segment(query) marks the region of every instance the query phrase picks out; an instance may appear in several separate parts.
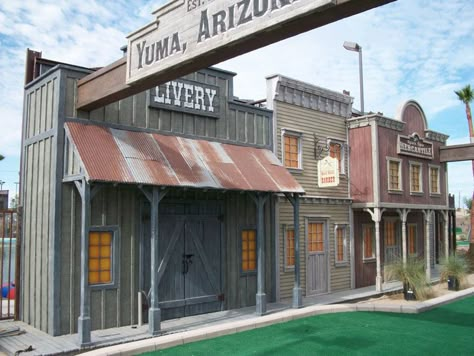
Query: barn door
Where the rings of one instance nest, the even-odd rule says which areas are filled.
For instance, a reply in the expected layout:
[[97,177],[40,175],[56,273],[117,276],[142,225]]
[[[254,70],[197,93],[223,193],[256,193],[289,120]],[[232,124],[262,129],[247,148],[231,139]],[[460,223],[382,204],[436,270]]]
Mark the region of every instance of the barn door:
[[306,236],[307,242],[307,295],[326,293],[328,292],[328,244],[326,222],[319,221],[315,222],[307,222]]
[[220,223],[217,217],[167,216],[160,220],[159,247],[160,259],[158,272],[159,276],[159,299],[162,312],[162,320],[222,310],[221,294]]
[[384,239],[385,253],[384,264],[389,264],[395,261],[400,258],[401,254],[400,232],[398,226],[397,220],[393,219],[384,220]]

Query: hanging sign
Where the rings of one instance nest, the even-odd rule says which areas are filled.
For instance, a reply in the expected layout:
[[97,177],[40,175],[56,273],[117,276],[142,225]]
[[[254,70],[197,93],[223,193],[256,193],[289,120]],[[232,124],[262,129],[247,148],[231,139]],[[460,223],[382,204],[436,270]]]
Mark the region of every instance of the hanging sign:
[[[322,12],[329,7],[335,7],[341,1],[329,0],[172,0],[153,13],[157,17],[156,21],[129,35],[128,40],[126,83],[130,84],[152,75],[157,74],[178,65],[188,62],[205,53],[216,52],[223,48],[230,48],[248,38],[262,36],[262,44],[265,37],[269,36],[272,28],[277,28],[290,21],[295,20],[300,16],[315,12]],[[355,2],[355,0],[346,0],[341,3]],[[233,48],[233,53],[244,50]]]
[[335,158],[328,156],[318,161],[318,187],[333,187],[339,185],[339,161]]

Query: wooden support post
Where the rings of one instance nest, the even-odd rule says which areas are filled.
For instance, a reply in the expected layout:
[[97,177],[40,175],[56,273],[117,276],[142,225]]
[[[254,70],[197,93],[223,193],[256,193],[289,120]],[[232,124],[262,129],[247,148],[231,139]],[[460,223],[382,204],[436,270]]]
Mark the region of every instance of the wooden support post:
[[449,255],[449,218],[450,218],[448,210],[442,212],[443,217],[444,221],[444,255],[446,259]]
[[431,265],[430,244],[430,225],[432,221],[432,217],[433,211],[431,210],[423,210],[424,217],[425,221],[425,250],[426,272],[426,278],[428,282],[431,282]]
[[83,179],[80,184],[77,180],[75,183],[78,190],[81,196],[82,203],[81,210],[81,257],[80,298],[80,315],[78,319],[78,326],[79,344],[81,348],[91,344],[91,328],[90,305],[90,291],[88,281],[88,252],[89,238],[90,216],[90,185]]
[[397,211],[400,217],[402,224],[402,253],[403,263],[406,264],[407,262],[407,219],[408,213],[411,211],[408,209],[398,209]]
[[294,270],[295,276],[293,292],[293,308],[301,308],[303,305],[303,298],[301,285],[300,268],[300,240],[299,217],[299,195],[297,194],[292,195],[286,194],[287,198],[293,206],[294,214],[294,232],[295,266]]

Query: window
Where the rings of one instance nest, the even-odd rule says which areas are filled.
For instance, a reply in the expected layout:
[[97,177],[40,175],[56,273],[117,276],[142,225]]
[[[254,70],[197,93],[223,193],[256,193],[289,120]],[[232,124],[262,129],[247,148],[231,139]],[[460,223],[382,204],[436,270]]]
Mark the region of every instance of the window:
[[439,177],[439,167],[435,166],[430,166],[429,170],[430,172],[429,182],[430,184],[430,194],[440,194]]
[[385,220],[384,223],[384,231],[385,243],[385,247],[392,247],[396,246],[397,242],[396,233],[396,221],[394,220]]
[[242,230],[242,272],[251,272],[256,270],[256,230]]
[[408,224],[408,237],[407,235],[408,241],[408,254],[411,256],[416,255],[416,251],[417,233],[417,225],[415,224]]
[[339,173],[342,174],[344,173],[344,147],[342,142],[338,142],[333,140],[329,140],[329,153],[330,157],[335,158],[338,160],[339,166]]
[[289,228],[284,230],[285,232],[285,244],[286,248],[285,257],[285,263],[286,267],[294,267],[295,263],[295,235],[294,230],[293,228]]
[[324,252],[324,224],[322,223],[308,223],[308,251],[311,252]]
[[422,185],[422,168],[421,164],[410,162],[410,192],[415,193],[421,193],[423,192]]
[[346,232],[347,230],[346,225],[336,225],[335,232],[335,252],[336,264],[346,263],[348,259],[347,246],[347,236]]
[[399,160],[392,159],[388,159],[388,186],[389,190],[394,191],[401,191],[402,189],[401,172],[401,161]]
[[364,224],[362,227],[363,243],[363,259],[366,260],[370,260],[375,258],[375,238],[374,229],[372,225],[368,224]]
[[109,231],[91,231],[89,234],[89,273],[88,277],[89,285],[109,284],[113,282],[113,270],[112,266],[113,250],[113,232]]
[[301,147],[302,133],[283,129],[282,134],[282,152],[283,160],[285,167],[290,168],[298,169],[302,169],[302,160]]

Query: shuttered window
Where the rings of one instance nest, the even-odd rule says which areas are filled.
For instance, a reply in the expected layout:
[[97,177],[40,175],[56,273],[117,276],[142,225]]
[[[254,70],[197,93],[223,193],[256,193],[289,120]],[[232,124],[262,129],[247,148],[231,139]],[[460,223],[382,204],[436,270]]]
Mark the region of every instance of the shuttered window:
[[90,285],[105,284],[112,283],[112,253],[113,233],[106,231],[94,231],[89,233],[89,275],[88,279]]
[[282,137],[284,137],[284,158],[285,166],[289,168],[300,168],[300,158],[299,160],[300,155],[299,151],[300,147],[300,137],[295,135],[286,134]]
[[256,230],[242,230],[241,239],[242,237],[242,271],[245,272],[256,271]]
[[384,227],[385,243],[385,247],[394,247],[396,244],[396,222],[394,221],[389,220],[384,222]]
[[308,223],[308,248],[309,252],[324,252],[324,228],[323,230],[324,224],[322,223]]
[[337,226],[335,230],[335,235],[336,239],[335,243],[336,249],[336,263],[343,263],[347,262],[348,258],[347,247],[346,226]]
[[398,161],[390,160],[388,164],[389,172],[389,178],[388,176],[389,184],[389,190],[401,190],[401,175],[400,162]]
[[287,229],[286,232],[286,266],[289,267],[293,267],[295,264],[295,247],[294,249],[295,243],[295,238],[294,229]]
[[408,227],[408,254],[411,255],[416,255],[416,250],[417,230],[417,225],[415,224],[409,224]]
[[439,181],[439,168],[437,167],[430,167],[430,193],[433,194],[440,194]]
[[375,257],[375,238],[373,228],[373,226],[368,224],[362,226],[363,234],[363,259],[374,259]]
[[419,193],[423,191],[422,186],[422,169],[420,164],[410,163],[410,191],[415,193]]
[[329,150],[330,157],[335,158],[339,161],[338,162],[339,173],[342,173],[342,145],[338,143],[332,142],[331,142],[329,146],[330,146],[330,152]]

